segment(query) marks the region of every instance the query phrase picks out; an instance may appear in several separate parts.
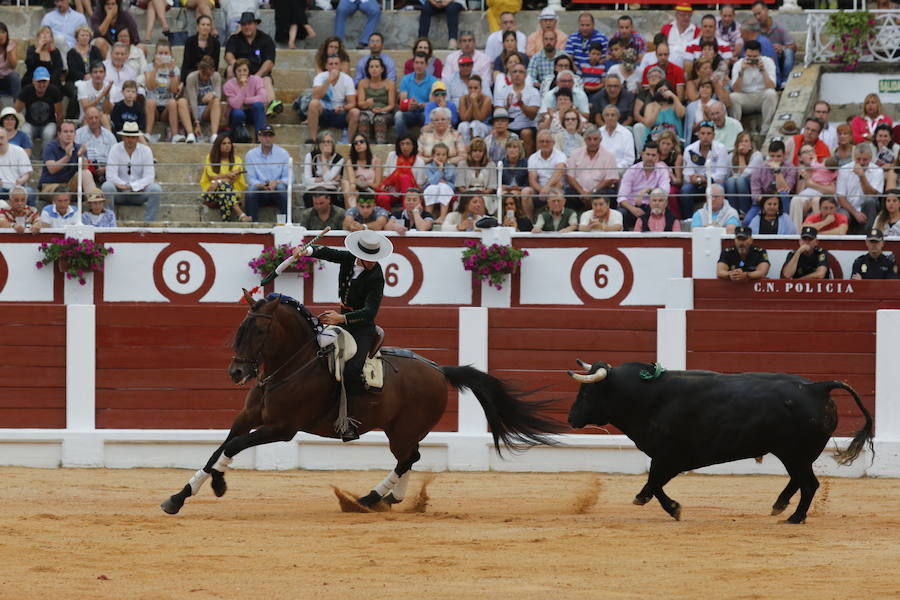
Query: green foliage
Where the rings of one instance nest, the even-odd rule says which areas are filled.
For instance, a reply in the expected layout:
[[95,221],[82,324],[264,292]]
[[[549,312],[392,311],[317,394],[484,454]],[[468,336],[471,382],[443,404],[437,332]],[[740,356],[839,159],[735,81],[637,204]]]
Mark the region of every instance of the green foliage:
[[876,19],[872,13],[867,11],[840,11],[830,15],[825,28],[825,32],[833,36],[832,47],[836,55],[829,62],[833,64],[844,64],[844,70],[851,71],[855,69],[861,58],[866,52],[868,42],[875,36]]

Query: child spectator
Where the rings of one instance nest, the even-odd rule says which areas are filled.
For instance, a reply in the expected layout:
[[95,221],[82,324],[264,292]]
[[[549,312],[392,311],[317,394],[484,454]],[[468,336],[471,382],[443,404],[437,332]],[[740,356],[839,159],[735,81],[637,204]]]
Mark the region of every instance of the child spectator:
[[[122,87],[123,99],[118,102],[114,105],[110,115],[113,131],[117,132],[122,130],[125,122],[129,121],[136,122],[141,131],[147,131],[146,124],[144,105],[143,101],[138,97],[137,83],[133,80],[125,81]],[[147,137],[151,137],[148,131]]]
[[432,150],[432,161],[426,165],[426,173],[428,185],[424,191],[424,198],[426,207],[433,215],[436,211],[435,206],[439,205],[439,216],[434,222],[441,225],[449,213],[449,205],[452,199],[456,178],[456,167],[448,162],[449,156],[449,149],[444,143],[436,143]]
[[588,61],[581,66],[581,73],[583,88],[589,100],[592,100],[594,94],[603,88],[604,79],[606,67],[603,61],[604,56],[602,43],[596,41],[591,43],[588,55]]

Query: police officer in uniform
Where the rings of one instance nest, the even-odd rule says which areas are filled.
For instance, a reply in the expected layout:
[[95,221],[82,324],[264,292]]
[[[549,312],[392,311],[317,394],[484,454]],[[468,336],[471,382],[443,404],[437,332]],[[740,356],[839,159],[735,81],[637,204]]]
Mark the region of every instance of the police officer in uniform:
[[851,279],[898,279],[898,271],[894,256],[883,253],[884,243],[884,235],[880,229],[872,229],[867,233],[866,240],[868,252],[855,260],[852,269]]
[[[301,252],[299,247],[294,252],[295,257],[310,256],[340,265],[338,282],[340,302],[340,312],[328,310],[319,317],[325,325],[336,325],[351,333],[357,345],[357,352],[345,365],[343,380],[349,397],[365,393],[362,371],[367,356],[376,338],[375,321],[382,299],[385,282],[382,269],[378,262],[392,254],[393,248],[389,239],[374,231],[364,229],[352,233],[345,238],[346,251],[323,246],[313,246]],[[355,425],[351,421],[341,433],[344,442],[359,438]]]
[[766,251],[759,246],[753,244],[752,231],[750,227],[740,226],[735,229],[734,236],[734,245],[723,250],[720,255],[717,265],[717,275],[719,279],[735,282],[749,281],[764,278],[768,272],[771,265]]
[[788,279],[830,279],[829,255],[826,250],[818,246],[817,229],[811,226],[804,226],[801,230],[800,244],[797,250],[792,250],[788,255],[782,270],[782,277]]

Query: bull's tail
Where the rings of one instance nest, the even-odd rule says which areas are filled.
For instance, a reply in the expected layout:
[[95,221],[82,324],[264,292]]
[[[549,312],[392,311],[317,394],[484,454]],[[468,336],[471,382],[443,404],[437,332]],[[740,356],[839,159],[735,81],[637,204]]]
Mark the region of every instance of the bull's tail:
[[848,466],[852,464],[864,448],[868,447],[869,451],[874,455],[873,436],[873,418],[862,402],[856,391],[846,383],[839,381],[828,381],[817,384],[828,392],[835,389],[842,389],[851,394],[856,404],[865,417],[865,424],[861,429],[854,433],[850,443],[844,451],[836,451],[834,458],[836,462],[841,465]]
[[552,404],[553,400],[527,401],[523,399],[527,394],[512,390],[501,380],[470,366],[442,366],[441,370],[451,385],[459,389],[467,388],[476,396],[484,411],[490,427],[496,449],[500,453],[500,443],[513,451],[521,451],[538,444],[555,445],[557,442],[551,438],[550,434],[561,433],[569,430],[565,424],[542,415]]

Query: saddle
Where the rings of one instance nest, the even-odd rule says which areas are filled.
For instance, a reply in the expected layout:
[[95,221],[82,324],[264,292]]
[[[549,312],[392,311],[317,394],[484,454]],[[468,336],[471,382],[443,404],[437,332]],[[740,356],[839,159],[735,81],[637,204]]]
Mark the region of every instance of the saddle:
[[[357,345],[352,335],[342,328],[335,326],[327,326],[319,338],[321,347],[328,351],[326,355],[330,371],[338,383],[342,381],[344,367],[347,361],[354,357],[357,352]],[[376,339],[366,359],[363,369],[363,378],[366,389],[371,392],[378,393],[382,391],[383,385],[383,364],[380,349],[384,341],[385,331],[380,327],[376,326]]]

